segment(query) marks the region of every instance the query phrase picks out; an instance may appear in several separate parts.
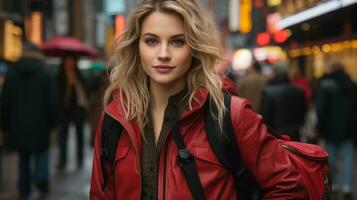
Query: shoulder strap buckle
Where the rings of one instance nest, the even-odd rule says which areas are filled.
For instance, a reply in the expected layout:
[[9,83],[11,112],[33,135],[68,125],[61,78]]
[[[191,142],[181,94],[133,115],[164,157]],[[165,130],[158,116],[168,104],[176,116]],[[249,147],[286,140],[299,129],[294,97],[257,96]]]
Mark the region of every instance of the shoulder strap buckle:
[[181,166],[184,165],[186,165],[192,162],[193,160],[193,158],[186,148],[184,149],[180,149],[178,153],[178,157],[177,158]]

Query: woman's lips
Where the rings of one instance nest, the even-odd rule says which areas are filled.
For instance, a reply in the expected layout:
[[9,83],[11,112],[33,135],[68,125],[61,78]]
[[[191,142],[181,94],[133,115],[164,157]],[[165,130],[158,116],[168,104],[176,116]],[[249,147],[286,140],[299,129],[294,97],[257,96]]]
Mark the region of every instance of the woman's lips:
[[158,66],[154,66],[155,70],[160,73],[168,73],[172,71],[173,71],[174,67],[175,68],[174,66],[162,65],[156,65]]

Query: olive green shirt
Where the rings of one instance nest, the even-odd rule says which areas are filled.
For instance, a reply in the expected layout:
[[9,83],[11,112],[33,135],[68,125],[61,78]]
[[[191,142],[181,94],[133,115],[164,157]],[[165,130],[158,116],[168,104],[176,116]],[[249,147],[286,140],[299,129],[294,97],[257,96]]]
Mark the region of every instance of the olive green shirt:
[[156,145],[155,142],[155,136],[151,121],[151,115],[149,115],[149,125],[145,129],[145,133],[144,133],[146,141],[143,138],[142,155],[141,169],[142,177],[142,200],[158,200],[158,171],[160,155],[162,148],[163,143],[168,135],[172,123],[180,117],[181,112],[183,112],[186,107],[187,102],[187,98],[185,96],[187,93],[187,89],[185,89],[174,95],[169,98],[167,107],[165,109],[162,126],[158,140]]

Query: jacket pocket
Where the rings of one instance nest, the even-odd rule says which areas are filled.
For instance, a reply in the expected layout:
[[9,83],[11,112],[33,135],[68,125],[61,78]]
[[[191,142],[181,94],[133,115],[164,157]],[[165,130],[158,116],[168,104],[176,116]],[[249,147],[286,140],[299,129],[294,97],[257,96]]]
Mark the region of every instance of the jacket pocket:
[[299,156],[305,159],[313,161],[327,161],[328,159],[328,155],[326,151],[325,151],[319,146],[311,144],[295,142],[291,141],[282,141],[282,147]]
[[219,161],[213,151],[209,145],[203,144],[195,143],[193,144],[192,145],[192,150],[190,151],[195,158],[197,158],[198,163],[199,162],[201,161],[215,165],[220,167],[223,168],[223,166]]

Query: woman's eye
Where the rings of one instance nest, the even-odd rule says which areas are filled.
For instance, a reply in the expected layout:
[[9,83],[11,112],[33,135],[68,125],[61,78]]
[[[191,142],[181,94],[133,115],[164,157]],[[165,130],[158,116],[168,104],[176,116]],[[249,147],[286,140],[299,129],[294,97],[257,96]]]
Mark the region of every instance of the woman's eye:
[[171,43],[172,43],[173,46],[179,47],[184,45],[185,44],[185,40],[183,39],[173,39]]
[[157,44],[158,42],[156,39],[152,38],[147,38],[149,39],[145,39],[145,43],[149,45],[149,46],[153,46]]

